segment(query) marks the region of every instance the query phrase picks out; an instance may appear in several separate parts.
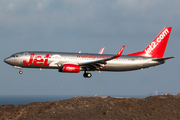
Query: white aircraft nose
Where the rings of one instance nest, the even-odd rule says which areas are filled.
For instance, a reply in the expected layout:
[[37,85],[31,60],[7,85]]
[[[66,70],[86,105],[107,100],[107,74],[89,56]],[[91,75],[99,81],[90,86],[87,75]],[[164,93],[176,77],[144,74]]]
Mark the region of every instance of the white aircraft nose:
[[7,59],[4,59],[5,64],[6,63],[10,63],[10,59],[9,58],[5,58]]

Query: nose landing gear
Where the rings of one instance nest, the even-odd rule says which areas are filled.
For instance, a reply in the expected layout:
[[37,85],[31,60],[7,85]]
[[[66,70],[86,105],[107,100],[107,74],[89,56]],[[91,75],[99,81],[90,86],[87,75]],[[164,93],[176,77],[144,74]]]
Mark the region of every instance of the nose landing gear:
[[22,74],[24,72],[21,70],[20,69],[19,74]]
[[19,69],[20,69],[19,74],[22,74],[23,73],[22,68],[18,66],[14,66],[14,68]]
[[87,73],[85,70],[83,75],[85,78],[89,78],[93,75],[90,73],[89,74],[89,70]]

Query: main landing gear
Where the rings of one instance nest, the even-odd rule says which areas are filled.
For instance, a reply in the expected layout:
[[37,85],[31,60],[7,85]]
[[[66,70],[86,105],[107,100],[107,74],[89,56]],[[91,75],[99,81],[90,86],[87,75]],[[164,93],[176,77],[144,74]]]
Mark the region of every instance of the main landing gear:
[[83,75],[85,78],[89,78],[93,75],[90,73],[89,74],[89,70],[87,73],[85,70]]

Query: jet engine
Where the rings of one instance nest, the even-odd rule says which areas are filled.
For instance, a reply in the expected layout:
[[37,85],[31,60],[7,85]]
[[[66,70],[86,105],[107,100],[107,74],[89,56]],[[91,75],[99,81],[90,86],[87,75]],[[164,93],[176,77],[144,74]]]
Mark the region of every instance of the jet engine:
[[59,72],[66,72],[75,73],[79,73],[80,71],[80,66],[79,65],[71,64],[64,64],[60,70],[59,68]]

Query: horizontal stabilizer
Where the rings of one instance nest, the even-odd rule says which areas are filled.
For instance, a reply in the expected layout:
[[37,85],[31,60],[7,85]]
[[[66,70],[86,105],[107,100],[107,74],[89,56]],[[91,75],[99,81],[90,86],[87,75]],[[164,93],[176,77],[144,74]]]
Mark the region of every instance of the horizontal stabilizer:
[[174,58],[176,57],[167,57],[165,58],[154,58],[153,61],[163,61]]

